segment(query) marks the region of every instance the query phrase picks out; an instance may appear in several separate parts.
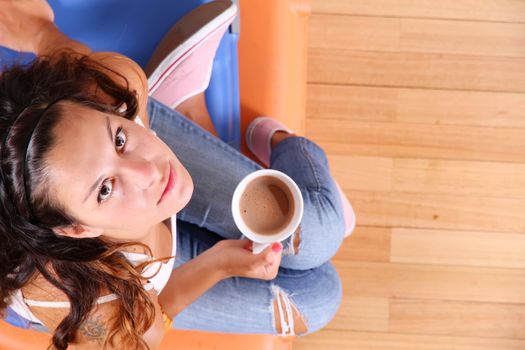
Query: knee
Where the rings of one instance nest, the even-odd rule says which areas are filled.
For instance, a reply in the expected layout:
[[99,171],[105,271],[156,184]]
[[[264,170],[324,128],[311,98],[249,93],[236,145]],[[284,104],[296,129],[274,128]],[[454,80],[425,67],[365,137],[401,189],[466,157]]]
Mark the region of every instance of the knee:
[[310,306],[305,306],[303,312],[307,315],[308,325],[308,333],[316,332],[329,324],[337,313],[342,302],[343,293],[341,280],[335,268],[329,263],[322,266],[323,274],[317,278],[319,279],[318,285],[323,287],[318,289],[314,298]]
[[324,208],[325,216],[324,214],[325,220],[320,219],[324,224],[329,219],[331,231],[332,229],[331,235],[335,237],[344,237],[345,232],[345,221],[343,205],[341,196],[338,191],[336,184],[335,190],[325,191],[327,192],[320,193],[319,198],[320,206]]
[[345,231],[345,223],[344,212],[340,196],[336,189],[335,190],[322,188],[322,191],[314,191],[308,195],[308,203],[305,207],[304,213],[305,223],[309,224],[304,229],[311,229],[318,232],[322,230],[325,237],[338,238],[343,238]]
[[317,210],[317,208],[311,208],[304,212],[303,218],[298,228],[284,245],[283,258],[281,264],[282,267],[300,270],[305,270],[319,267],[331,259],[337,252],[344,239],[344,222],[335,212],[328,210]]
[[342,299],[342,288],[340,279],[337,273],[330,264],[327,269],[323,269],[323,276],[319,276],[317,283],[311,283],[317,285],[317,287],[313,287],[306,298],[302,297],[297,297],[299,304],[295,303],[287,292],[277,286],[273,286],[273,291],[274,299],[272,304],[274,317],[275,331],[282,336],[303,335],[317,331],[324,327],[332,320],[340,306]]

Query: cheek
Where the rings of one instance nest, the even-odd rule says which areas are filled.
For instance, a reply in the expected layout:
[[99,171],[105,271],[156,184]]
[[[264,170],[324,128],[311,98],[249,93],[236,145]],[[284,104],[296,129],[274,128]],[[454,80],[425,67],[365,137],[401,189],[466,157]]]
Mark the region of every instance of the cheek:
[[173,152],[167,144],[159,138],[148,131],[144,131],[144,133],[141,138],[141,142],[139,143],[139,147],[144,147],[148,149],[150,151],[155,151],[155,153],[173,153]]
[[112,210],[108,210],[102,219],[110,230],[128,232],[144,232],[151,220],[148,216],[148,208],[139,205],[135,206],[133,200],[125,199],[126,204],[122,203],[120,207],[113,207]]

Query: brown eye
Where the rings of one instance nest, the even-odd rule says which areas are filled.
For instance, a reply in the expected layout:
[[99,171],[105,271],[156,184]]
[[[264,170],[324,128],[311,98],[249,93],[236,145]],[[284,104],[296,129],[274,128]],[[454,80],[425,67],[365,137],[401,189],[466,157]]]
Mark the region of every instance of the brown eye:
[[102,185],[99,190],[99,194],[96,200],[100,203],[106,201],[110,196],[112,192],[113,183],[111,179],[108,179],[102,183]]
[[122,127],[119,127],[117,130],[115,138],[115,145],[118,147],[122,147],[125,145],[127,138],[126,140],[126,135],[123,131]]
[[[99,189],[99,193],[97,197],[97,202],[100,203],[105,202],[111,196],[113,185],[113,179],[107,179],[103,181]],[[122,127],[118,127],[115,136],[115,146],[119,149],[123,149],[127,141],[126,133],[125,135]]]

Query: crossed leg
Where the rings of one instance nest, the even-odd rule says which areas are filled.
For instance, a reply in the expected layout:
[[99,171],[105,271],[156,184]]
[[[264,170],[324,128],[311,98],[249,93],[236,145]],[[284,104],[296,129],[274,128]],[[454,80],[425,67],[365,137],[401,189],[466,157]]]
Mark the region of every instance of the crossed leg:
[[[175,317],[174,328],[250,334],[272,334],[284,336],[303,335],[317,330],[323,327],[332,319],[339,307],[342,296],[342,286],[336,270],[329,262],[316,268],[305,271],[281,268],[275,280],[269,281],[236,277],[223,280],[209,290]],[[178,250],[174,267],[180,266],[211,247],[223,238],[216,234],[198,226],[184,221],[179,221],[177,238]]]

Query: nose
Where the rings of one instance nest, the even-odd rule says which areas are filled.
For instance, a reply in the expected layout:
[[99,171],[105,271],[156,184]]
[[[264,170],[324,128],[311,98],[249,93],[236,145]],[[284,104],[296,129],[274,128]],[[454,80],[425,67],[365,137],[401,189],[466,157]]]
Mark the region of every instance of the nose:
[[162,177],[162,173],[159,169],[154,162],[146,159],[136,157],[138,158],[128,158],[121,166],[121,170],[124,175],[126,179],[129,179],[130,183],[138,188],[142,190],[147,189],[159,182],[161,177]]

